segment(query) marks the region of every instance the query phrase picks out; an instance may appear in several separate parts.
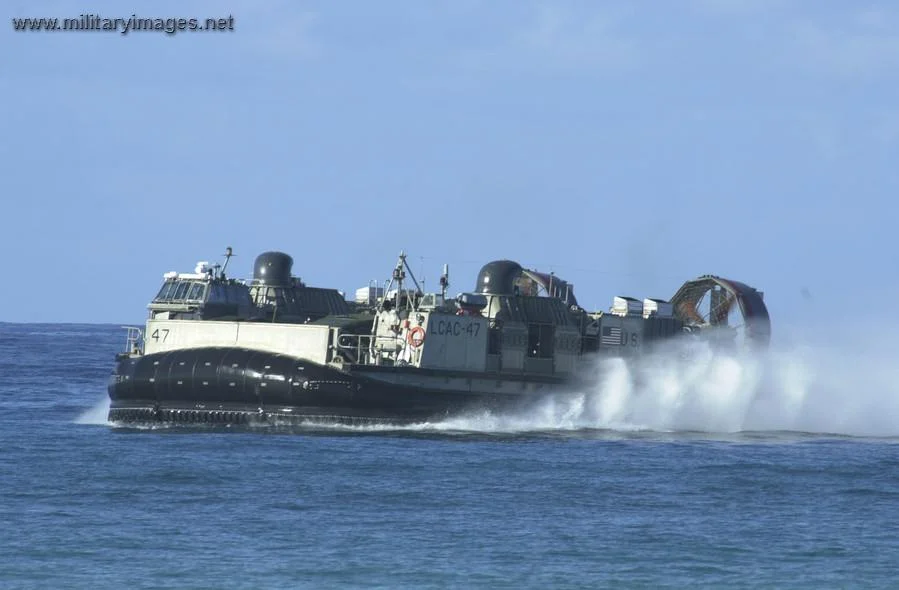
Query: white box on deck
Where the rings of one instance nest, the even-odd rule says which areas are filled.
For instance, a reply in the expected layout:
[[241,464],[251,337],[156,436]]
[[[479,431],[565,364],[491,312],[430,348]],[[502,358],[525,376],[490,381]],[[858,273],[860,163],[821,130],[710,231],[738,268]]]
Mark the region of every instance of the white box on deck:
[[673,308],[672,304],[666,301],[658,299],[647,298],[643,300],[643,315],[645,319],[653,315],[665,318],[673,316]]
[[371,304],[375,303],[376,299],[384,295],[384,289],[380,287],[369,286],[357,289],[355,293],[355,302],[359,304]]
[[613,298],[613,304],[610,312],[614,315],[622,316],[633,315],[641,315],[643,311],[643,306],[642,302],[634,298],[621,296],[617,296]]

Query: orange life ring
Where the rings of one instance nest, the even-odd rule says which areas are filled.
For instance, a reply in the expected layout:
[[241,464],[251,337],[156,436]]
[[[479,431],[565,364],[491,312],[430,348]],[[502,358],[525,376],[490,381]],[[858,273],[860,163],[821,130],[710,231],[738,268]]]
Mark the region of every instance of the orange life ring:
[[416,348],[420,347],[423,343],[425,338],[425,330],[420,326],[416,326],[410,330],[407,339],[408,343],[413,347]]

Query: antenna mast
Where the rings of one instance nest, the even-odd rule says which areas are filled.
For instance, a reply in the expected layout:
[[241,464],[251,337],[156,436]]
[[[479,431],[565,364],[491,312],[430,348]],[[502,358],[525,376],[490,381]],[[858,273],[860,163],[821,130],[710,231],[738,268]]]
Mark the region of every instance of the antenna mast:
[[227,267],[231,257],[234,256],[233,253],[232,247],[226,247],[225,255],[225,262],[221,269],[220,274],[220,278],[225,280],[225,271]]
[[[422,294],[422,289],[414,275],[406,260],[406,255],[404,251],[401,251],[396,265],[392,273],[392,276],[385,289],[385,299],[392,286],[396,283],[396,294],[394,299],[395,309],[399,309],[403,292],[403,285],[407,272],[415,286],[418,294]],[[407,298],[408,307],[415,308],[414,298]],[[383,309],[383,300],[378,309]]]
[[439,282],[441,289],[441,296],[445,302],[446,292],[449,285],[449,277],[448,264],[443,264],[443,271]]

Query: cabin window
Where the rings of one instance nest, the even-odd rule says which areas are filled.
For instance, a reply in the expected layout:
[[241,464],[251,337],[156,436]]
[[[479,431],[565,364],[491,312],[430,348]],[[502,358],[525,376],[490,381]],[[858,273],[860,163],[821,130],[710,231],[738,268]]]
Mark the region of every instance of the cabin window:
[[528,337],[527,356],[533,358],[552,358],[554,355],[554,332],[555,326],[548,324],[529,324],[528,331]]
[[173,281],[166,281],[163,285],[155,299],[157,301],[163,301],[169,299],[171,295],[174,290],[177,283]]
[[177,288],[172,297],[172,299],[177,301],[184,300],[190,287],[190,283],[186,282],[179,282]]
[[205,285],[201,283],[193,283],[190,289],[187,299],[197,301],[202,300],[205,293]]

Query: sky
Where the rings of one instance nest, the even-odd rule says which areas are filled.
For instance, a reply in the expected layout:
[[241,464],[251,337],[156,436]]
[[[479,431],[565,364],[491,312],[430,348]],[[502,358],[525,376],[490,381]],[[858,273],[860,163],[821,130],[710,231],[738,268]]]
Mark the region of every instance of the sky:
[[[669,298],[685,280],[708,272],[746,282],[764,291],[774,328],[880,307],[892,314],[899,288],[894,240],[899,222],[899,6],[892,2],[769,0],[598,1],[464,0],[417,2],[113,2],[71,3],[12,0],[2,4],[0,83],[0,245],[7,286],[0,291],[0,322],[141,323],[166,270],[191,271],[198,260],[220,261],[226,246],[234,248],[231,274],[250,278],[255,255],[274,248],[294,256],[294,273],[309,284],[352,292],[373,279],[386,280],[402,249],[414,271],[435,288],[443,263],[449,263],[452,293],[472,289],[481,264],[506,257],[538,271],[552,271],[571,282],[582,306],[607,310],[614,295]],[[233,32],[13,32],[12,17],[77,17],[84,12],[111,18],[234,18]]]

